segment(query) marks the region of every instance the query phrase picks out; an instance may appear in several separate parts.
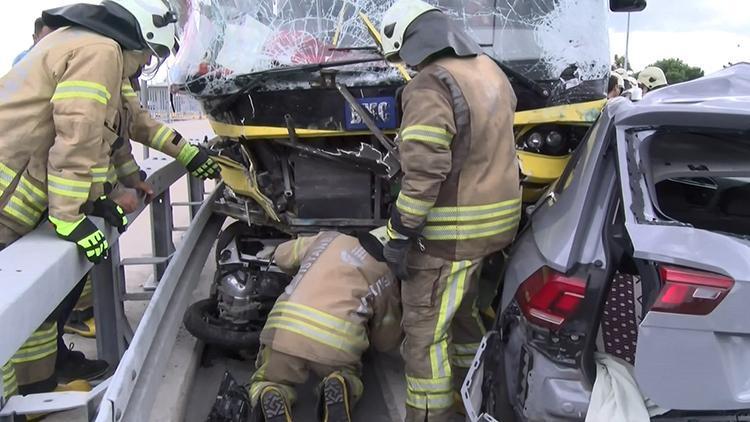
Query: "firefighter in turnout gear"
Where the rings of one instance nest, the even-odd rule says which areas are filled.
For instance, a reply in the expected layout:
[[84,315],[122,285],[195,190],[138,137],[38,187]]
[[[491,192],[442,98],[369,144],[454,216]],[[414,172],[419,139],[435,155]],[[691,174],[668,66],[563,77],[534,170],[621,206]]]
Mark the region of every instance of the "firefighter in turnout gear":
[[278,298],[261,334],[261,349],[250,389],[250,395],[256,419],[274,422],[291,422],[291,408],[295,399],[294,386],[305,382],[310,371],[323,379],[320,385],[319,420],[334,422],[351,422],[351,408],[363,393],[363,385],[359,377],[362,353],[371,345],[381,352],[396,348],[401,339],[399,293],[398,283],[384,262],[382,254],[383,244],[386,240],[385,227],[356,237],[333,232],[324,232],[312,237],[302,237],[279,246],[275,253],[275,262],[285,273],[296,274],[284,293]]
[[444,421],[451,418],[456,395],[485,331],[476,305],[480,267],[484,257],[509,245],[516,234],[521,214],[521,196],[518,165],[514,146],[513,123],[516,99],[509,81],[495,62],[483,53],[480,47],[446,15],[427,3],[416,0],[398,0],[384,15],[381,21],[382,49],[387,60],[404,62],[420,71],[404,90],[402,99],[403,113],[399,148],[403,176],[400,193],[388,224],[389,239],[383,254],[402,284],[403,324],[406,336],[403,351],[406,367],[407,403],[407,421]]
[[[106,136],[104,127],[111,127],[120,105],[121,81],[136,73],[145,55],[156,55],[163,61],[175,45],[175,16],[161,0],[104,0],[100,5],[78,4],[43,12],[44,23],[56,30],[40,41],[28,55],[0,80],[0,125],[3,135],[0,139],[0,243],[4,248],[35,228],[46,216],[60,238],[75,243],[89,261],[100,262],[109,247],[104,234],[88,217],[99,216],[122,231],[127,223],[124,210],[107,197],[107,180],[110,167],[111,137]],[[3,380],[16,385],[22,394],[55,390],[57,383],[54,371],[57,346],[56,315],[55,311],[3,368]],[[3,388],[7,395],[14,390]]]

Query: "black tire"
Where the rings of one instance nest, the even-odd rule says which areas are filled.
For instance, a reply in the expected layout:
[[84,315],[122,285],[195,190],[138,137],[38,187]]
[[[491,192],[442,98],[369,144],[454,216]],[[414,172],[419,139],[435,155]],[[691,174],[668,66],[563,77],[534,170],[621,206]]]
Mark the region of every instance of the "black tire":
[[186,328],[191,334],[208,345],[212,345],[235,351],[242,350],[257,351],[259,347],[259,339],[260,331],[246,331],[236,330],[224,325],[217,324],[216,312],[217,302],[215,299],[204,299],[193,304],[186,310],[183,321]]

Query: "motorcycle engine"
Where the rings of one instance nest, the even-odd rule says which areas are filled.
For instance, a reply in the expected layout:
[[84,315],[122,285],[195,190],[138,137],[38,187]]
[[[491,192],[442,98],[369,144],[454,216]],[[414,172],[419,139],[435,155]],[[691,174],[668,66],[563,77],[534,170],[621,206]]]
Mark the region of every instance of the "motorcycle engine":
[[270,262],[274,247],[267,244],[265,240],[242,239],[238,237],[230,242],[219,254],[217,277],[215,285],[216,291],[218,317],[227,322],[236,325],[243,325],[257,323],[263,325],[277,298],[283,293],[285,287],[289,284],[291,278]]

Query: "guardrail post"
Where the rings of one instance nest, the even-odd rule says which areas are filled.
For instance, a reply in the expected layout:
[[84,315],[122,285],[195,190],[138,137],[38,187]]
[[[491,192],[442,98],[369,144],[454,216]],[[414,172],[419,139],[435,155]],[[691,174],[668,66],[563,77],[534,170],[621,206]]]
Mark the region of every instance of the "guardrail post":
[[110,249],[108,258],[92,268],[91,272],[95,301],[94,312],[97,329],[97,334],[96,338],[98,357],[106,361],[113,366],[117,365],[127,346],[122,325],[126,318],[123,303],[120,299],[120,284],[124,282],[124,269],[119,265],[120,259],[119,242],[113,245]]
[[188,201],[191,203],[189,211],[190,211],[190,220],[192,221],[195,217],[197,213],[201,206],[202,201],[204,200],[205,188],[204,181],[192,176],[188,175]]
[[[152,233],[152,243],[153,253],[155,257],[168,257],[176,250],[172,240],[173,224],[173,220],[169,188],[160,195],[155,198],[150,207]],[[154,280],[157,283],[161,279],[168,264],[168,260],[167,262],[155,265]]]

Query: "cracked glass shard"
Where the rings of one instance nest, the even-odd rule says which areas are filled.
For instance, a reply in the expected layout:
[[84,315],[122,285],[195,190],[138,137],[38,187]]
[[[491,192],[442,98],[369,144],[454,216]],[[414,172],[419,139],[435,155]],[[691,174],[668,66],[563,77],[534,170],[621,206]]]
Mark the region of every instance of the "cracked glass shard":
[[[181,49],[170,70],[170,78],[174,84],[200,80],[201,95],[211,95],[231,93],[247,84],[247,79],[237,76],[296,66],[359,59],[376,56],[376,52],[365,49],[375,45],[360,17],[363,13],[378,27],[379,19],[394,0],[171,0],[180,15]],[[575,65],[577,79],[582,81],[601,79],[609,74],[609,54],[606,1],[601,0],[427,0],[461,23],[489,54],[532,79],[539,81],[559,80],[563,71]],[[396,70],[381,61],[340,67],[340,76],[348,86],[357,86],[401,83],[401,78]],[[292,76],[283,76],[264,84],[262,88],[273,89],[304,87],[308,83]]]

